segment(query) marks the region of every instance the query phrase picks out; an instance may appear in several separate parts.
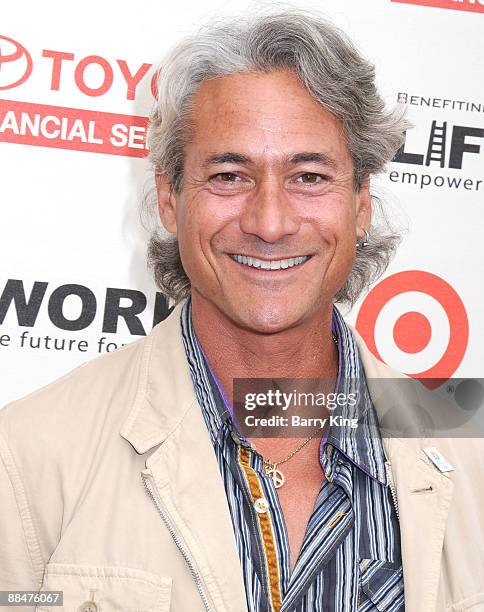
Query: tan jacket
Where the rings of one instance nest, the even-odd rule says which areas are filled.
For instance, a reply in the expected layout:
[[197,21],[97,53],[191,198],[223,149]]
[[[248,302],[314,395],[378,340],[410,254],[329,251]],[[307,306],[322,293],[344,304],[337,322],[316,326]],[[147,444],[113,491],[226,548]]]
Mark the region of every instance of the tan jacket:
[[[0,590],[63,590],[64,607],[40,605],[38,610],[152,612],[243,612],[247,610],[242,575],[222,480],[203,417],[196,400],[181,339],[178,308],[145,338],[84,365],[59,380],[0,411]],[[484,612],[484,456],[482,439],[384,439],[385,452],[391,464],[400,517],[406,612]],[[367,379],[401,376],[374,358],[355,331]],[[421,448],[436,445],[456,470],[443,474],[426,458]],[[384,415],[389,400],[379,401],[377,389],[369,387],[379,418]],[[30,606],[10,608],[17,611],[34,609]]]

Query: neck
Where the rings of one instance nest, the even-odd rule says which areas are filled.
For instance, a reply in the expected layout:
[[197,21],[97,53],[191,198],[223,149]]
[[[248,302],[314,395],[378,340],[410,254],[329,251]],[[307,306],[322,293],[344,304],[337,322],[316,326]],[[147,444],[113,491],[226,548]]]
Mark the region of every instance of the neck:
[[210,302],[193,292],[192,297],[192,316],[195,333],[212,368],[228,399],[233,405],[233,379],[238,378],[312,378],[336,380],[338,371],[338,352],[332,337],[332,303],[328,303],[312,317],[296,326],[276,333],[264,334],[241,328]]

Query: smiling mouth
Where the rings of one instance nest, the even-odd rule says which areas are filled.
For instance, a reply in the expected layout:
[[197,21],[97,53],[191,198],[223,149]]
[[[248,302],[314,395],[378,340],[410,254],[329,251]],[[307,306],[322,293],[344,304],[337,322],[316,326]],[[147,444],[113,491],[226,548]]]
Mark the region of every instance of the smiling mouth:
[[289,269],[301,265],[311,258],[311,256],[300,256],[292,258],[272,260],[264,260],[248,256],[236,254],[228,254],[232,259],[238,263],[250,267],[263,270],[272,270]]

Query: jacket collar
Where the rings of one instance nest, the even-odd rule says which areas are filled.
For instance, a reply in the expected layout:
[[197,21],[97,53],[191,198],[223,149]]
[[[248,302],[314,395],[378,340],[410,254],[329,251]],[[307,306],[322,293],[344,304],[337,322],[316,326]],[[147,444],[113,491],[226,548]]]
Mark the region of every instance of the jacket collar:
[[137,386],[132,406],[126,419],[121,426],[120,434],[133,446],[137,453],[142,454],[163,442],[179,425],[188,411],[196,402],[180,331],[180,314],[183,303],[179,303],[167,318],[154,327],[143,343],[140,360]]
[[[142,344],[137,383],[133,401],[127,417],[121,426],[120,433],[133,447],[137,453],[142,454],[161,444],[180,424],[190,409],[198,407],[182,337],[180,318],[185,300],[174,308],[168,317],[154,327]],[[387,424],[387,429],[382,428],[382,432],[385,437],[384,449],[388,458],[388,451],[393,444],[391,432],[402,428],[401,422],[393,426],[387,418],[400,415],[406,411],[405,403],[408,397],[396,398],[394,394],[390,405],[388,401],[388,384],[379,384],[380,380],[409,378],[374,358],[361,337],[353,327],[346,324],[346,328],[350,330],[356,343],[371,399],[379,421]],[[418,436],[398,438],[404,446],[420,458],[422,445],[422,439]],[[401,402],[402,408],[398,409],[395,402]],[[421,461],[423,465],[427,462],[424,457]],[[332,440],[340,446],[340,441]],[[411,427],[416,428],[412,420]],[[421,384],[416,382],[416,387]]]
[[[188,411],[197,404],[182,338],[180,317],[185,300],[174,307],[169,316],[154,327],[148,336],[140,342],[140,353],[136,386],[132,393],[134,397],[126,418],[121,425],[120,433],[140,455],[163,442],[179,425]],[[351,325],[347,325],[356,342],[369,392],[385,437],[389,440],[399,431],[406,430],[406,437],[397,437],[409,451],[419,452],[424,441],[432,446],[419,422],[417,413],[409,412],[409,394],[411,389],[414,396],[414,405],[421,405],[429,400],[422,396],[429,396],[417,380],[412,384],[411,379],[378,360],[369,350],[361,336]],[[402,386],[389,384],[388,379],[409,380],[409,385],[402,394]],[[386,442],[385,447],[393,446],[391,442]],[[424,464],[429,462],[423,458]]]

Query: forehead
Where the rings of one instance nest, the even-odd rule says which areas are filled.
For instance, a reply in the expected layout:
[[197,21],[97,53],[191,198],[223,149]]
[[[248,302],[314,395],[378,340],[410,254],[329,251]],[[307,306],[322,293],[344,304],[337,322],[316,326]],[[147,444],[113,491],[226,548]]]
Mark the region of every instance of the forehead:
[[246,72],[204,81],[194,96],[193,129],[186,153],[197,157],[226,150],[235,151],[255,157],[259,155],[267,157],[285,156],[303,151],[316,151],[325,153],[342,163],[351,163],[341,121],[313,99],[294,72],[287,70],[268,73]]

